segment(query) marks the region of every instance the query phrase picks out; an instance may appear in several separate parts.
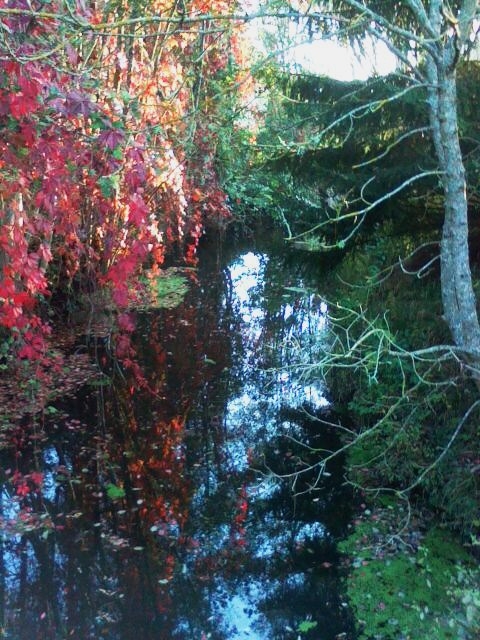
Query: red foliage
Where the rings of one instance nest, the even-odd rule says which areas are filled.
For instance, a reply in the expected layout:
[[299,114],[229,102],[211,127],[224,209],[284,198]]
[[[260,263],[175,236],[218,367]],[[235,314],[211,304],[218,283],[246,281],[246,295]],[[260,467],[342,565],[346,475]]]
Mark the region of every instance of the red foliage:
[[230,542],[233,547],[238,548],[243,548],[246,544],[246,523],[248,516],[248,493],[244,485],[240,490],[238,498],[237,497],[236,513],[233,519],[230,529]]
[[17,470],[11,476],[10,480],[15,489],[15,494],[21,498],[27,496],[32,492],[35,493],[41,490],[43,483],[43,474],[40,472],[33,472],[27,475],[24,475]]
[[[16,330],[19,355],[30,359],[43,352],[47,326],[35,316],[39,300],[46,300],[55,288],[89,279],[89,286],[97,284],[111,288],[113,301],[121,308],[128,304],[139,273],[146,263],[159,266],[170,249],[192,262],[205,219],[229,215],[213,169],[214,143],[209,139],[208,126],[215,116],[215,102],[208,99],[208,83],[228,62],[229,40],[219,28],[202,29],[202,21],[189,23],[177,31],[169,27],[168,38],[156,23],[145,22],[144,33],[129,41],[119,37],[125,29],[116,22],[131,17],[127,3],[104,15],[98,5],[75,4],[79,19],[92,24],[87,36],[76,32],[64,3],[54,1],[48,5],[48,16],[42,17],[44,5],[40,0],[0,0],[0,8],[18,11],[3,18],[4,37],[0,46],[0,262],[0,326]],[[184,3],[184,13],[193,16],[231,12],[231,3],[221,0],[191,0]],[[145,9],[144,18],[172,13],[170,3],[156,0]],[[193,108],[199,99],[195,82],[200,58],[202,62],[202,107],[197,111]],[[194,157],[186,156],[192,141],[198,153]]]

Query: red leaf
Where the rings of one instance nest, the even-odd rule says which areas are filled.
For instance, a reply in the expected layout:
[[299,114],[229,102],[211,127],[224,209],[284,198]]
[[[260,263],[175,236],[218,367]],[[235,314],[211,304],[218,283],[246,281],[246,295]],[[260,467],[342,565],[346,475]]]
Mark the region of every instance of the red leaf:
[[129,333],[133,332],[135,328],[135,323],[133,318],[131,314],[127,313],[123,313],[118,316],[118,325],[120,329]]
[[43,483],[43,473],[39,472],[33,472],[30,474],[30,478],[37,488],[41,487]]
[[29,148],[33,146],[37,138],[37,133],[36,128],[34,124],[30,122],[23,122],[20,127],[21,133],[24,140],[25,146]]
[[203,200],[203,196],[202,192],[198,189],[194,189],[191,195],[191,197],[192,201],[197,202],[201,202],[199,201]]
[[28,114],[37,110],[40,106],[38,101],[39,89],[37,83],[24,76],[19,76],[17,80],[20,90],[14,93],[10,94],[9,98],[11,115],[15,118],[19,119]]
[[9,96],[10,108],[10,112],[14,119],[20,119],[24,116],[32,111],[30,103],[24,99],[21,93]]
[[127,306],[129,301],[128,291],[125,286],[121,288],[116,288],[112,294],[113,300],[117,306],[121,308]]
[[65,95],[64,112],[68,115],[79,115],[90,116],[96,109],[96,107],[88,94],[73,90]]
[[144,223],[149,211],[147,206],[141,196],[135,193],[131,198],[129,204],[129,221],[139,227]]
[[109,129],[100,133],[98,137],[98,142],[112,150],[116,149],[118,146],[122,144],[125,138],[125,133],[118,129]]
[[16,494],[19,496],[23,497],[29,494],[30,490],[27,484],[25,483],[20,483],[16,488]]

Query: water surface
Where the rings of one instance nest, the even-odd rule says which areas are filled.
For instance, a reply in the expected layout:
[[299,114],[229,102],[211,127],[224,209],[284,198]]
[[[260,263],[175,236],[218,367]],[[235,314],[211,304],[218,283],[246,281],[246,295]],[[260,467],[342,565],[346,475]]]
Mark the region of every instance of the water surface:
[[[89,639],[275,640],[352,638],[350,617],[342,592],[335,542],[345,531],[350,515],[350,497],[342,482],[341,459],[323,471],[320,451],[337,447],[336,436],[321,419],[329,411],[324,388],[310,369],[326,341],[327,307],[312,290],[298,264],[285,259],[285,249],[251,244],[222,248],[206,243],[186,300],[175,309],[137,311],[131,316],[136,326],[129,349],[144,378],[143,387],[130,368],[111,361],[108,344],[99,340],[88,348],[106,374],[73,396],[57,403],[37,427],[30,425],[21,450],[3,455],[4,481],[1,496],[0,610],[4,637],[18,640],[70,638]],[[15,471],[21,473],[29,490],[19,494]]]

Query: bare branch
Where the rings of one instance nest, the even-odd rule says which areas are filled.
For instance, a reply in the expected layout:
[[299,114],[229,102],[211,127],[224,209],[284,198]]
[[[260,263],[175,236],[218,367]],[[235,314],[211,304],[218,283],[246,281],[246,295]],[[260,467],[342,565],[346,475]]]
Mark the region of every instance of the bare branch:
[[421,0],[406,0],[406,4],[407,4],[427,36],[431,37],[436,39],[437,35],[434,27],[430,21],[425,9]]
[[457,425],[453,433],[445,447],[442,450],[439,456],[423,471],[413,483],[398,493],[405,494],[409,492],[420,484],[426,476],[434,470],[449,451],[468,419],[477,407],[480,406],[480,398],[472,404]]
[[[360,222],[355,224],[355,231],[363,221],[365,215],[387,200],[402,191],[413,183],[426,177],[435,175],[437,176],[442,174],[437,170],[431,171],[425,171],[408,178],[395,188],[372,202],[362,209],[340,215],[334,218],[329,219],[315,225],[308,230],[290,238],[291,242],[307,236],[333,223],[337,223],[346,220],[359,217],[363,217]],[[329,250],[338,248],[339,243],[332,245],[322,245],[321,250]],[[350,233],[340,242],[344,243],[354,235]],[[374,177],[367,182],[370,183],[374,180]]]
[[427,131],[431,131],[431,127],[419,127],[416,129],[412,129],[398,138],[391,144],[381,153],[377,156],[359,164],[354,164],[351,169],[358,169],[361,167],[365,167],[370,164],[377,162],[389,154],[391,150],[395,148],[399,144],[408,138],[417,134],[418,133],[426,133]]
[[426,276],[430,267],[437,261],[440,259],[440,255],[436,255],[424,265],[421,268],[414,271],[410,271],[405,267],[403,261],[399,256],[399,263],[402,271],[407,275],[416,275],[417,278],[422,278]]
[[[21,16],[44,19],[59,20],[72,25],[79,29],[94,32],[106,32],[111,33],[112,29],[131,26],[162,23],[184,25],[195,24],[213,21],[220,21],[246,23],[266,18],[290,19],[304,16],[296,11],[290,11],[246,13],[227,13],[223,14],[203,13],[182,16],[156,15],[133,17],[110,22],[91,23],[81,16],[70,13],[70,15],[46,11],[38,11],[31,9],[6,8],[2,7],[0,11],[0,16]],[[320,21],[330,21],[334,14],[328,13],[311,12],[307,17]]]
[[417,84],[407,87],[399,91],[390,97],[377,99],[357,107],[337,118],[326,127],[312,137],[311,141],[307,144],[303,143],[289,143],[287,147],[290,152],[300,148],[304,151],[317,149],[322,139],[329,132],[333,130],[340,124],[347,120],[350,121],[356,118],[361,118],[370,113],[374,113],[384,107],[385,105],[395,101],[414,90],[418,89],[422,85]]
[[426,82],[426,78],[417,65],[412,64],[411,60],[409,60],[407,55],[396,46],[394,44],[391,39],[377,29],[370,26],[368,30],[375,38],[383,42],[387,47],[396,57],[400,61],[405,65],[405,67],[410,69],[418,79],[422,82]]
[[475,18],[480,14],[480,8],[477,0],[464,0],[458,14],[458,29],[460,40],[460,46],[465,46],[470,36]]
[[374,276],[368,276],[366,284],[355,284],[347,281],[337,274],[336,276],[341,283],[353,289],[361,290],[366,289],[370,290],[372,288],[380,285],[387,281],[395,269],[399,266],[406,275],[415,275],[419,278],[425,277],[427,268],[435,261],[439,259],[439,253],[416,271],[409,271],[403,266],[407,260],[411,259],[416,254],[423,249],[430,246],[439,246],[439,241],[431,241],[421,244],[403,258],[399,256],[398,261],[395,262],[384,268]]
[[428,51],[432,55],[436,55],[430,44],[437,39],[438,36],[434,29],[428,29],[426,36],[430,36],[431,40],[420,37],[414,32],[400,28],[380,14],[366,7],[360,2],[356,0],[344,0],[347,4],[361,12],[363,14],[368,15],[370,19],[376,22],[388,31],[402,38],[408,42],[411,41],[415,42]]

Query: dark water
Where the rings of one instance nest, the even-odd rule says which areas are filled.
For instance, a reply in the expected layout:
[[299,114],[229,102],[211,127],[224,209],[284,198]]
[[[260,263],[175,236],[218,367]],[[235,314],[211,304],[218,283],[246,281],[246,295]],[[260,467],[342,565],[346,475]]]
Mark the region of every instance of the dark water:
[[[97,381],[55,405],[39,430],[30,426],[30,438],[19,455],[4,454],[1,505],[0,608],[3,637],[18,640],[70,638],[86,639],[283,640],[352,638],[351,621],[342,591],[335,540],[344,533],[350,517],[351,496],[342,484],[341,460],[323,470],[320,450],[336,448],[338,441],[321,418],[329,410],[321,383],[308,371],[325,338],[327,311],[320,299],[311,293],[300,265],[287,259],[284,246],[232,243],[227,248],[207,243],[186,301],[177,308],[135,313],[134,354],[149,387],[144,390],[129,370],[108,360],[108,345],[98,343],[95,355],[114,382]],[[12,478],[15,469],[22,473],[29,491],[22,495]],[[38,472],[44,473],[41,490],[35,490]]]

